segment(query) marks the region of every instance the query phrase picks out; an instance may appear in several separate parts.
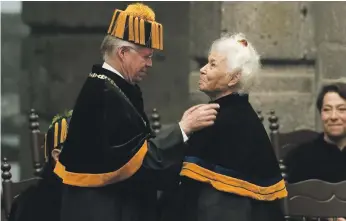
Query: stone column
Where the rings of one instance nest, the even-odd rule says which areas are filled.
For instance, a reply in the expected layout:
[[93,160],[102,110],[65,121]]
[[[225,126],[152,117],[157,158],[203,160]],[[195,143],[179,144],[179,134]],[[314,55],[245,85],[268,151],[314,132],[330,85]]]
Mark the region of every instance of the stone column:
[[[346,22],[345,18],[346,10],[346,2],[315,2],[313,3],[314,22],[316,31],[315,38],[318,53],[317,57],[316,70],[317,75],[316,82],[317,87],[316,94],[323,84],[330,83],[341,78],[346,82]],[[321,127],[319,114],[316,114],[316,122],[319,129]]]

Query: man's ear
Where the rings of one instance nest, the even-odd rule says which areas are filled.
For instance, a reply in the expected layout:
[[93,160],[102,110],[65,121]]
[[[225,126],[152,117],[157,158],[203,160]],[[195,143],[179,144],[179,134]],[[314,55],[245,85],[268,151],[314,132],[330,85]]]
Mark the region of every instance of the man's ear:
[[59,154],[60,156],[61,150],[59,149],[53,149],[51,153],[53,159],[56,161],[59,159]]
[[126,47],[121,47],[119,48],[118,48],[116,52],[118,56],[122,59],[124,59],[125,53],[130,50]]
[[228,84],[229,87],[232,87],[238,84],[240,80],[241,74],[241,72],[239,71],[234,71],[236,72],[231,73],[231,78]]

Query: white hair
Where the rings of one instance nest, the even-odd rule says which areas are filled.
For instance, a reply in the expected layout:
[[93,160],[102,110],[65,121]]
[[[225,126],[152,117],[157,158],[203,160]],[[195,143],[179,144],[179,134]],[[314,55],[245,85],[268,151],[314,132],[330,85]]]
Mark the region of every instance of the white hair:
[[110,35],[106,35],[102,43],[100,48],[102,56],[104,61],[108,59],[111,54],[116,50],[121,47],[131,47],[136,49],[139,47],[133,43],[114,37]]
[[[213,42],[209,52],[215,52],[220,53],[225,55],[227,59],[228,71],[231,72],[237,70],[241,72],[240,80],[237,86],[238,92],[248,93],[255,83],[261,67],[260,60],[260,56],[250,42],[246,39],[245,35],[241,33],[238,33],[233,35],[229,34],[225,35]],[[240,42],[245,39],[244,43]]]

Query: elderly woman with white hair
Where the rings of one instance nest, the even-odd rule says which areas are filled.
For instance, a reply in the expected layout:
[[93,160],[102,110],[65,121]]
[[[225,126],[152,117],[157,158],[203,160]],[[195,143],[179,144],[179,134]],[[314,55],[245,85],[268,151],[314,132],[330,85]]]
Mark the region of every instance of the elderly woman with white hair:
[[260,57],[250,42],[248,42],[243,34],[223,36],[212,44],[207,64],[200,71],[199,89],[211,98],[210,103],[216,103],[220,105],[220,109],[213,126],[204,129],[193,134],[188,141],[189,146],[187,150],[181,172],[180,199],[178,204],[182,207],[183,220],[190,221],[268,221],[272,220],[278,221],[283,219],[278,199],[286,197],[287,192],[271,143],[261,122],[248,100],[248,94],[251,89],[260,70]]

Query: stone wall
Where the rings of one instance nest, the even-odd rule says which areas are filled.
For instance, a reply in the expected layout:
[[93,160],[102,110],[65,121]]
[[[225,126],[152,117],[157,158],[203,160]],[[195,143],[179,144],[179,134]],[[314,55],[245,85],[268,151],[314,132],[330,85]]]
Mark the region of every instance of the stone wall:
[[[346,81],[346,21],[345,17],[346,13],[346,2],[315,2],[313,5],[314,22],[315,30],[316,30],[315,39],[317,50],[316,69],[316,87],[320,88],[323,84],[342,78]],[[322,128],[317,114],[317,128]]]
[[300,60],[314,57],[313,24],[312,16],[310,12],[311,3],[307,2],[224,2],[222,6],[222,10],[221,31],[226,32],[243,32],[252,41],[261,55],[262,59],[283,60]]
[[[212,42],[223,33],[230,33],[243,32],[255,46],[262,58],[263,69],[260,75],[260,86],[251,93],[250,100],[256,110],[260,110],[267,115],[271,109],[275,109],[280,121],[281,131],[289,131],[302,128],[319,129],[319,115],[315,107],[315,101],[317,93],[322,84],[332,79],[346,77],[345,66],[346,55],[345,50],[346,22],[345,24],[346,3],[342,2],[332,3],[306,2],[200,2],[192,4],[192,10],[197,11],[198,15],[191,16],[199,19],[192,19],[191,25],[194,30],[198,30],[198,38],[196,33],[191,38],[192,44],[197,50],[192,50],[190,58],[197,63],[191,68],[190,83],[191,105],[201,102],[205,102],[209,99],[196,88],[198,77],[198,68],[205,64],[209,48]],[[208,31],[202,31],[208,24]],[[208,8],[211,16],[202,16],[208,14]]]

